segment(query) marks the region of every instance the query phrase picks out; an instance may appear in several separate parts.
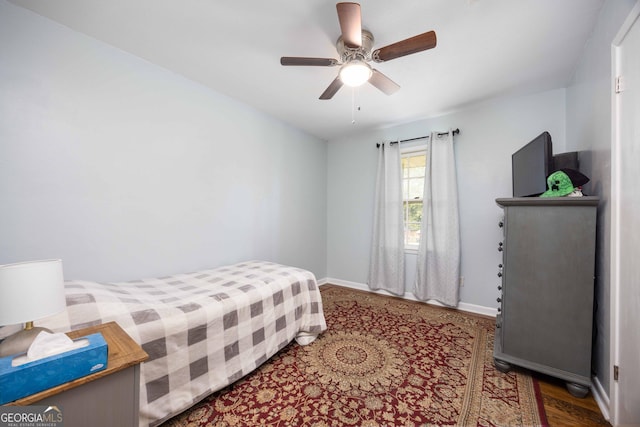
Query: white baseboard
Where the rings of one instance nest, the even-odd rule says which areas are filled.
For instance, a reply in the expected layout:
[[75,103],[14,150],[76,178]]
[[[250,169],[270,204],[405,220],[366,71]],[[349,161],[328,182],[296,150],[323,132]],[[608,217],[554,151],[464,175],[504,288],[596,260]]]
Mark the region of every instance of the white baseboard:
[[[370,292],[383,295],[394,296],[405,299],[415,301],[426,302],[419,299],[413,293],[406,293],[401,296],[392,294],[392,293],[382,290],[371,290],[368,285],[356,282],[352,282],[333,278],[324,278],[318,281],[319,285],[329,284],[329,283],[337,285]],[[496,317],[497,313],[497,309],[495,308],[460,302],[457,307],[458,310],[494,317]],[[433,300],[428,300],[426,303],[442,307],[445,305]]]
[[598,378],[595,375],[592,379],[593,384],[592,391],[595,400],[598,406],[601,411],[604,418],[608,421],[610,421],[610,400],[608,394],[604,389]]

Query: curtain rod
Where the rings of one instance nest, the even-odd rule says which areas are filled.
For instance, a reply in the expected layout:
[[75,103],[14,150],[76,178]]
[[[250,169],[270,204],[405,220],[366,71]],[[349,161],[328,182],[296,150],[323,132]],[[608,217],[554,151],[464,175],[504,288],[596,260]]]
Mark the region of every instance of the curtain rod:
[[[407,142],[424,139],[431,137],[428,135],[425,136],[423,136],[397,141],[391,141],[390,144],[402,143]],[[460,132],[459,128],[457,128],[451,132],[453,133],[451,134],[456,135],[460,133]],[[441,132],[436,135],[441,136],[448,134],[450,132]],[[376,146],[379,148],[381,144],[377,142]]]

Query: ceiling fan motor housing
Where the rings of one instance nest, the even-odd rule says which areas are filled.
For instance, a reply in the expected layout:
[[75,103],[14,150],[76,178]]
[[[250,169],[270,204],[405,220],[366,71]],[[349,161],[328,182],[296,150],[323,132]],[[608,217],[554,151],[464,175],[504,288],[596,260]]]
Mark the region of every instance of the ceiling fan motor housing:
[[371,61],[371,52],[374,41],[374,37],[370,31],[362,29],[362,45],[359,47],[351,48],[344,43],[342,36],[339,37],[336,43],[336,47],[342,63],[347,63],[353,60],[361,60],[366,62]]

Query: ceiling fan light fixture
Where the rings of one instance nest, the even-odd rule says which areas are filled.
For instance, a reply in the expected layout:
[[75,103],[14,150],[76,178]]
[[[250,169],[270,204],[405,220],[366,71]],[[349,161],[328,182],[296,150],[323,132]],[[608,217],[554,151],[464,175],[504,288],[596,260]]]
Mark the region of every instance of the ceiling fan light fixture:
[[341,81],[346,85],[352,87],[357,87],[362,85],[368,81],[372,75],[372,69],[368,64],[360,60],[352,60],[341,67],[339,74]]

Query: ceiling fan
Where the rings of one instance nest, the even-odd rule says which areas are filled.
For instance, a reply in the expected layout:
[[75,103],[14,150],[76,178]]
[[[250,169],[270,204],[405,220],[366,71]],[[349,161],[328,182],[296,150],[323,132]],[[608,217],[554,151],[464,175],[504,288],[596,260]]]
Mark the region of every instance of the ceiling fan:
[[434,31],[429,31],[372,51],[374,38],[371,32],[362,29],[360,4],[351,2],[343,2],[336,5],[342,35],[337,40],[336,47],[341,59],[304,57],[281,57],[280,62],[282,66],[341,66],[339,74],[318,99],[325,100],[331,99],[343,85],[354,86],[359,86],[367,82],[367,81],[387,95],[391,95],[400,89],[399,85],[379,71],[371,67],[368,63],[372,61],[379,63],[389,61],[400,57],[430,49],[436,46],[437,39]]

